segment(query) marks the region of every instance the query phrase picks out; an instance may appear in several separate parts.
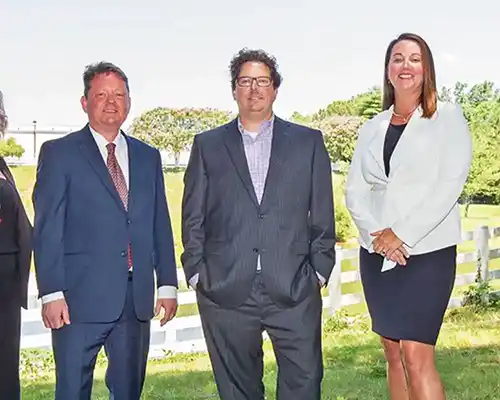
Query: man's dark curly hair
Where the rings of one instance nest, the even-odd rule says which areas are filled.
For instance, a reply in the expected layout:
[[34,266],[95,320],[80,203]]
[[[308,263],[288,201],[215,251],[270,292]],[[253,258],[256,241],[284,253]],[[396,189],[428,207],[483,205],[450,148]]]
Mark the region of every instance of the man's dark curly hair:
[[260,62],[266,65],[270,70],[271,77],[274,89],[278,89],[282,81],[282,77],[278,70],[278,65],[275,57],[260,49],[256,50],[246,48],[242,48],[232,59],[229,66],[231,77],[231,82],[232,90],[235,90],[236,86],[236,81],[241,71],[243,64],[247,62]]

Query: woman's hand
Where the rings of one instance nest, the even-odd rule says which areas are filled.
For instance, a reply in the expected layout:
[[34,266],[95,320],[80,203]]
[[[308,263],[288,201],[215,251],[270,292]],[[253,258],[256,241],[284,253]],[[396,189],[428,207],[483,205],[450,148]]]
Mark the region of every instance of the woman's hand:
[[406,250],[402,245],[400,248],[395,250],[390,256],[386,255],[386,258],[390,259],[392,261],[402,266],[406,266],[407,261],[406,260],[409,256]]
[[373,248],[375,252],[401,265],[406,265],[406,259],[410,256],[404,247],[403,243],[394,233],[391,228],[387,228],[370,234],[376,238],[373,241]]

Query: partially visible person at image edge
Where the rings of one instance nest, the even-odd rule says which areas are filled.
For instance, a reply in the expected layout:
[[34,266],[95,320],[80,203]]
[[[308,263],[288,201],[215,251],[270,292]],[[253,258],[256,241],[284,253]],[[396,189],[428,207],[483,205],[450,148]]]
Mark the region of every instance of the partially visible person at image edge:
[[[29,274],[32,255],[32,227],[19,194],[12,174],[4,158],[0,156],[0,313],[2,320],[0,327],[0,399],[16,400],[20,399],[20,379],[19,372],[21,317],[21,308],[27,309],[27,298]],[[3,101],[3,96],[0,91],[0,138],[5,134],[8,121]]]

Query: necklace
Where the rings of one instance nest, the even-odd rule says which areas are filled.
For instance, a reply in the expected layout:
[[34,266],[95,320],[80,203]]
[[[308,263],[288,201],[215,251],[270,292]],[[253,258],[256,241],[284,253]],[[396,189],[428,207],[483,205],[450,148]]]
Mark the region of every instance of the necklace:
[[394,110],[393,108],[393,116],[397,117],[403,121],[403,123],[406,123],[411,116],[418,107],[417,105],[410,113],[409,112],[406,116],[398,114]]

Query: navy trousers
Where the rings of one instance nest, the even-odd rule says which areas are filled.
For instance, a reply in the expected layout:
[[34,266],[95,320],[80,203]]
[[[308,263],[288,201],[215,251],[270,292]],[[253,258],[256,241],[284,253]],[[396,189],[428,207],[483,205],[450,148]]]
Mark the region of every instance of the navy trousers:
[[132,281],[129,280],[125,305],[122,315],[117,321],[110,323],[72,323],[52,332],[52,339],[56,370],[56,400],[90,400],[91,396],[94,370],[98,353],[104,347],[108,360],[108,365],[106,373],[106,384],[110,392],[110,400],[139,400],[141,395],[145,377],[150,337],[150,321],[141,321],[137,319],[134,309],[132,290]]

